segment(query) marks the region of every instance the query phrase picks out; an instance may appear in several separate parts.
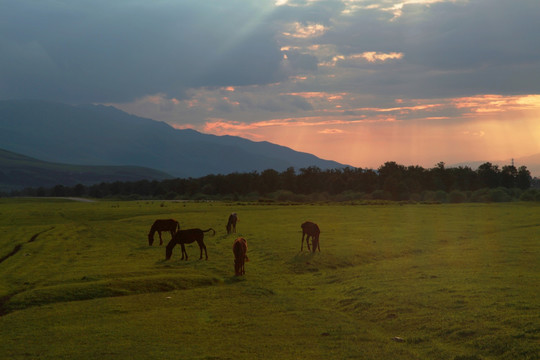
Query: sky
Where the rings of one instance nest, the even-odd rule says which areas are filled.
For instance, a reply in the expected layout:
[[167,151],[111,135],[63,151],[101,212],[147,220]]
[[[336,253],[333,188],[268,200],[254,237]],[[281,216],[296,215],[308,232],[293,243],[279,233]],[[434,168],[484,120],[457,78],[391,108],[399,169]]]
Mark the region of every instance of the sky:
[[540,0],[319,0],[90,0],[0,0],[0,99],[41,99],[73,104],[90,103],[112,105],[129,113],[165,122],[178,129],[189,128],[214,135],[236,135],[256,141],[267,141],[356,167],[377,168],[388,161],[431,168],[437,163],[456,164],[468,161],[492,161],[529,156],[540,152]]

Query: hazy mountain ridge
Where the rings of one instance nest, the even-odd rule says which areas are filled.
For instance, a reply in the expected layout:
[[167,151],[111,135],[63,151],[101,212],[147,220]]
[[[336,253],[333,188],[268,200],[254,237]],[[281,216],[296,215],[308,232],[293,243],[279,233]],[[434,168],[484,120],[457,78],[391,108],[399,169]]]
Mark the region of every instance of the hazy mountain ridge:
[[161,180],[171,178],[168,174],[152,169],[140,167],[126,166],[89,166],[62,164],[46,162],[19,154],[0,149],[0,191],[5,191],[22,189],[26,187],[52,187],[56,185],[74,186],[78,184],[89,185],[102,182],[149,180]]
[[198,177],[210,174],[259,171],[271,168],[281,172],[291,166],[297,169],[310,166],[316,166],[322,169],[337,168],[346,166],[336,162],[322,159],[310,154],[295,151],[289,148],[265,142],[254,142],[240,137],[203,134],[193,130],[177,130],[165,123],[128,114],[115,108],[101,105],[86,105],[74,106],[51,102],[19,100],[15,101],[0,101],[0,148],[49,162],[86,165],[140,166],[151,168],[179,177]]

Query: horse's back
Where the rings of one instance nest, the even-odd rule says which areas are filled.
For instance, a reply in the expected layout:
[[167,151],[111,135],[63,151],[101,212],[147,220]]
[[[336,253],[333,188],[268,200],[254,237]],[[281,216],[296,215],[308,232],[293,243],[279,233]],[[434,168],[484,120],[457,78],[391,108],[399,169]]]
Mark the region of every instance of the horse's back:
[[174,219],[156,219],[151,227],[157,230],[164,230],[175,229],[180,226],[179,225],[178,221]]
[[320,230],[317,224],[309,221],[305,221],[301,226],[303,232],[315,235],[319,235],[320,234]]
[[247,251],[247,241],[243,238],[238,238],[234,241],[233,246],[233,252],[236,258],[240,259],[244,257]]
[[204,236],[204,234],[202,230],[198,228],[194,228],[190,229],[180,230],[175,233],[174,238],[177,242],[182,243],[190,243],[190,242],[202,240]]
[[231,213],[228,219],[228,224],[230,224],[235,225],[238,219],[237,215],[236,213],[232,213],[232,215]]

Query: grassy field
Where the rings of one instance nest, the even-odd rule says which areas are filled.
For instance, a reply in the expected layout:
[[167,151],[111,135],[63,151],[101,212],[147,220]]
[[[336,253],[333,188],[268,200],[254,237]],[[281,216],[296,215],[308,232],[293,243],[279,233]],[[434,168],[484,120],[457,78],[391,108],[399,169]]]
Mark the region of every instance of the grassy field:
[[[64,200],[0,199],[0,359],[417,359],[477,360],[482,359],[540,359],[540,203],[433,205],[275,205],[144,201],[83,203]],[[200,261],[197,245],[187,245],[189,261],[180,261],[180,247],[175,248],[171,260],[165,261],[165,246],[171,236],[164,233],[164,245],[148,246],[147,233],[155,218],[176,218],[184,229],[213,227],[218,233],[205,236],[209,259]],[[321,253],[300,252],[300,224],[307,219],[318,223],[321,229]],[[237,235],[247,238],[249,259],[244,277],[234,277],[232,243]],[[226,235],[225,226],[229,212],[240,215],[236,235]]]

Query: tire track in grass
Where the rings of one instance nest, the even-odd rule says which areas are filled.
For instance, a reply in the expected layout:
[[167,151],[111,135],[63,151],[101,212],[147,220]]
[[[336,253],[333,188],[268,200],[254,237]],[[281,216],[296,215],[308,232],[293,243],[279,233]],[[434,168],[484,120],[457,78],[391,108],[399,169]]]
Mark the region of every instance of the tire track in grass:
[[[0,297],[0,316],[6,315],[9,311],[7,310],[5,305],[9,302],[12,297],[16,295],[21,292],[17,292]],[[17,254],[22,248],[23,244],[17,244],[11,252],[0,258],[0,264],[6,260]],[[41,234],[54,229],[52,226],[51,228],[44,230],[33,235],[26,243],[31,243],[35,241]]]
[[[0,258],[0,263],[1,263],[18,253],[22,248],[22,244],[17,244],[11,252],[4,256]],[[55,228],[51,226],[51,228],[44,230],[33,235],[27,242],[27,243],[31,243],[35,241],[39,235],[43,233],[51,230]]]

